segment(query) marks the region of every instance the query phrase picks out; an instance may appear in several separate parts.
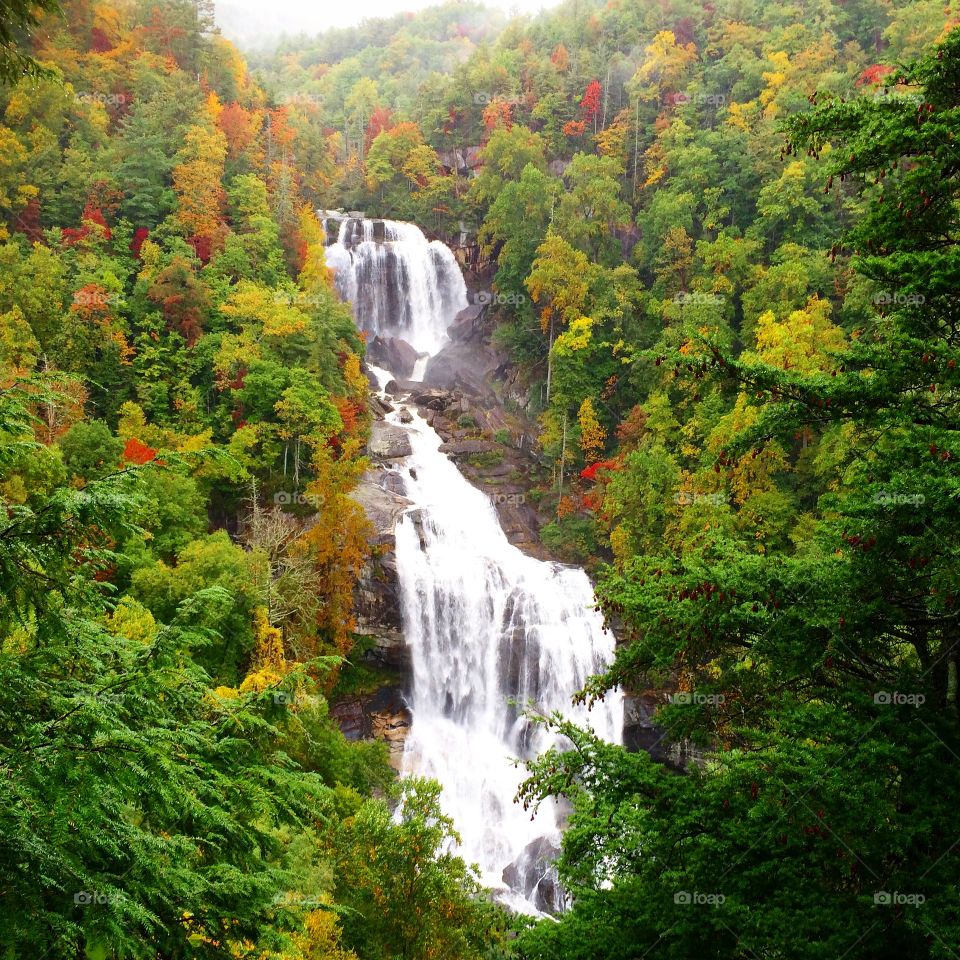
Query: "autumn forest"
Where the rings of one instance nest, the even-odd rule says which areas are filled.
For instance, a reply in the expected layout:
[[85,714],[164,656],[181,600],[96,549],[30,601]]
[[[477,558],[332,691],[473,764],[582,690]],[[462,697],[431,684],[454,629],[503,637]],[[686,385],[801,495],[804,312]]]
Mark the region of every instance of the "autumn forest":
[[[0,950],[7,960],[694,960],[947,960],[960,957],[960,11],[954,0],[564,0],[530,16],[464,0],[241,48],[230,41],[210,0],[10,0],[0,6]],[[478,865],[444,773],[416,738],[468,715],[482,685],[454,660],[433,728],[423,701],[424,646],[442,630],[426,605],[447,566],[441,505],[424,472],[438,448],[494,504],[483,523],[504,525],[483,561],[506,586],[490,602],[502,657],[490,660],[503,701],[483,708],[517,733],[516,784],[490,814],[496,850],[509,820],[556,816],[563,841],[533,846]],[[428,298],[410,277],[419,263],[438,276],[442,350],[419,351],[363,316],[359,303],[382,304],[387,323]],[[565,636],[574,650],[610,648],[546,710],[550,677],[526,680],[532,658]],[[445,643],[476,644],[483,614],[444,594],[437,600]],[[586,571],[589,600],[551,620],[535,583],[573,597]],[[397,623],[371,625],[370,604],[396,587]],[[362,265],[361,251],[397,268],[395,282]],[[479,738],[457,761],[484,771]],[[464,530],[481,515],[463,500]]]

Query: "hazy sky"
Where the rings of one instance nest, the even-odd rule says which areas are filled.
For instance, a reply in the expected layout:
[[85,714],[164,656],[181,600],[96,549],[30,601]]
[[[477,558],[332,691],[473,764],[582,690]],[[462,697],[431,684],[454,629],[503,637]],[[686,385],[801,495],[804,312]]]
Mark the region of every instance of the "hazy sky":
[[[249,43],[268,36],[282,33],[315,32],[331,27],[355,24],[366,18],[387,16],[401,12],[417,10],[436,4],[437,0],[220,0],[216,5],[223,32],[232,39]],[[544,8],[556,5],[560,0],[485,0],[485,5],[499,8],[507,12],[535,13]]]

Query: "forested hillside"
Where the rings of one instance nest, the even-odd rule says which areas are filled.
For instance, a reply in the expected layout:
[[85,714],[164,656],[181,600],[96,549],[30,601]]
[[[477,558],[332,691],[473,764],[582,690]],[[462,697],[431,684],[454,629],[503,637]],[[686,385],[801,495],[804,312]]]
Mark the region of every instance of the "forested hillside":
[[[25,31],[21,4],[4,5],[0,49],[0,943],[9,958],[459,958],[951,958],[960,942],[956,808],[960,797],[958,472],[960,30],[954,3],[828,0],[818,3],[569,1],[534,20],[508,20],[471,1],[291,41],[247,62],[215,29],[211,4],[192,0],[69,0]],[[414,221],[439,238],[467,237],[487,262],[496,339],[528,390],[546,481],[531,494],[551,517],[541,534],[554,552],[591,570],[600,606],[619,639],[617,660],[579,694],[588,703],[614,688],[648,696],[666,764],[549,717],[577,748],[534,760],[518,803],[561,795],[573,806],[559,867],[573,907],[555,921],[506,920],[455,852],[435,784],[394,778],[380,744],[347,742],[329,717],[328,702],[356,648],[353,590],[369,552],[367,519],[349,494],[364,470],[369,421],[363,340],[324,263],[320,207]]]

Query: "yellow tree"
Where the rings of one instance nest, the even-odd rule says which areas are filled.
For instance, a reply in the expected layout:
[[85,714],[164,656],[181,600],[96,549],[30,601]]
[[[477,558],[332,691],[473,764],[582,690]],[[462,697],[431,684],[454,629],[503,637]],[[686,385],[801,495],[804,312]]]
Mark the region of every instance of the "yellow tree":
[[348,653],[353,643],[352,633],[355,628],[353,609],[354,588],[369,554],[368,534],[371,528],[362,507],[347,495],[365,466],[364,459],[345,457],[335,461],[327,446],[314,451],[313,464],[316,478],[307,486],[307,495],[317,507],[317,514],[313,523],[298,543],[315,565],[322,585],[317,625],[322,639],[328,642],[341,654]]
[[592,399],[588,397],[581,403],[578,413],[578,420],[580,431],[580,446],[587,464],[597,462],[601,458],[606,440],[606,430],[599,421]]
[[303,253],[301,270],[298,279],[302,290],[308,291],[324,288],[330,291],[334,290],[334,272],[326,265],[325,252],[326,239],[323,226],[313,209],[308,204],[299,211],[298,224]]
[[281,631],[270,623],[266,607],[257,607],[254,612],[255,645],[252,666],[240,686],[240,692],[254,691],[259,692],[278,685],[286,674],[287,670]]
[[629,83],[629,88],[632,95],[646,101],[657,101],[663,99],[665,94],[681,91],[690,67],[697,61],[696,47],[693,43],[679,44],[673,31],[661,31],[655,35],[652,41],[646,48],[644,62],[638,69]]
[[194,244],[201,259],[206,260],[220,248],[227,231],[223,218],[226,197],[222,182],[227,151],[227,141],[222,131],[210,121],[189,127],[184,137],[184,145],[179,154],[179,164],[173,169],[173,184],[178,202],[175,218],[184,233]]
[[540,322],[542,332],[549,334],[547,383],[546,390],[549,401],[552,376],[552,360],[554,335],[557,321],[567,325],[584,315],[587,309],[589,290],[590,263],[585,254],[575,248],[559,235],[550,231],[538,250],[531,272],[525,283],[534,303],[540,305]]
[[814,374],[831,370],[835,364],[831,355],[844,351],[846,343],[844,332],[830,321],[831,302],[813,296],[802,309],[792,311],[785,321],[777,321],[774,311],[765,311],[758,320],[756,352],[752,356],[766,364],[805,374]]

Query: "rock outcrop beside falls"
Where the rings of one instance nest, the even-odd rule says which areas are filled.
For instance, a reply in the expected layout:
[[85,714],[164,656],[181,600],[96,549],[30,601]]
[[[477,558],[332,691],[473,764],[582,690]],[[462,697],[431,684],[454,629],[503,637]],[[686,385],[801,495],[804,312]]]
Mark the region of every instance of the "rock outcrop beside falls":
[[[348,739],[379,739],[388,743],[390,763],[399,770],[404,745],[411,721],[407,698],[410,670],[410,652],[404,638],[395,549],[395,532],[397,524],[411,504],[396,487],[396,475],[389,472],[389,462],[410,454],[409,438],[405,431],[377,418],[373,424],[368,449],[374,466],[364,474],[351,496],[362,507],[371,525],[369,537],[370,556],[361,573],[354,595],[355,632],[359,635],[363,662],[376,670],[384,682],[372,689],[336,699],[330,712]],[[372,397],[371,410],[375,417],[381,417],[390,409]]]
[[538,535],[542,520],[529,493],[540,465],[534,453],[536,429],[523,412],[528,399],[526,391],[518,386],[506,358],[491,345],[492,321],[486,305],[474,304],[461,311],[447,330],[450,341],[429,361],[421,384],[400,379],[387,384],[387,392],[397,398],[409,395],[408,403],[415,404],[427,421],[445,442],[441,450],[455,462],[463,475],[492,499],[508,540],[526,552],[541,559],[550,559]]
[[402,377],[409,377],[413,374],[419,355],[411,345],[399,337],[381,336],[375,336],[367,343],[367,357],[368,361],[389,370]]
[[409,653],[404,643],[395,554],[395,530],[397,522],[411,503],[402,496],[384,487],[385,473],[375,469],[367,472],[353,493],[353,497],[363,508],[372,526],[370,541],[371,554],[360,577],[355,597],[354,610],[358,634],[372,638],[374,642],[369,656],[386,667],[405,670],[409,667]]
[[505,412],[498,403],[472,397],[461,389],[446,390],[434,388],[417,393],[412,398],[427,421],[444,441],[440,448],[456,465],[465,478],[489,496],[495,507],[508,540],[528,554],[543,559],[551,559],[539,538],[540,519],[529,494],[538,465],[529,453],[529,442],[519,421]]

